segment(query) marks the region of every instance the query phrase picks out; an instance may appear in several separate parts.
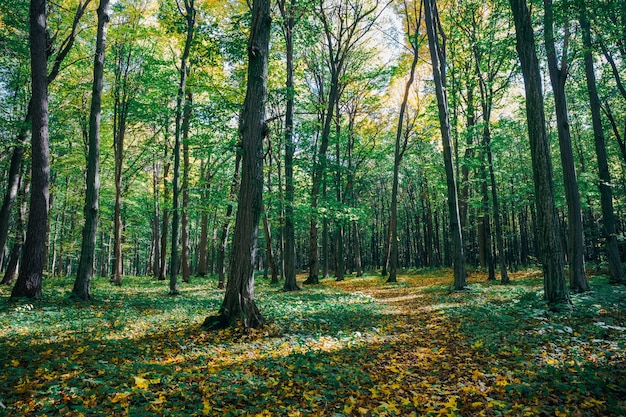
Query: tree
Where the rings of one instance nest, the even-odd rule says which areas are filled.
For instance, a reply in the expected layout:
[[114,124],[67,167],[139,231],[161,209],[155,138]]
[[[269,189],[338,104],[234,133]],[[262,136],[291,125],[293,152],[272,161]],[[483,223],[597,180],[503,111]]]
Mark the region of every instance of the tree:
[[530,145],[538,222],[538,230],[544,277],[544,287],[545,297],[551,309],[557,310],[569,305],[570,301],[565,279],[563,255],[560,240],[560,223],[558,218],[554,201],[554,189],[552,175],[552,165],[548,140],[546,130],[543,96],[538,61],[535,49],[535,42],[530,13],[526,4],[526,0],[509,0],[513,14],[516,32],[516,47],[521,64],[526,94],[526,112]]
[[578,188],[571,137],[565,87],[567,76],[567,48],[569,40],[569,29],[567,21],[564,32],[563,47],[560,65],[557,61],[554,28],[554,9],[552,0],[544,0],[544,38],[552,89],[554,97],[560,150],[564,184],[568,210],[568,246],[569,280],[570,289],[576,292],[581,292],[589,290],[585,270],[583,223],[580,193]]
[[390,233],[390,267],[389,276],[386,282],[397,282],[398,251],[397,218],[399,171],[402,159],[407,148],[410,131],[411,126],[404,127],[404,119],[409,97],[411,87],[415,78],[415,71],[418,63],[420,44],[419,40],[420,34],[420,26],[422,15],[421,3],[418,11],[416,5],[417,2],[413,2],[413,10],[410,11],[406,0],[404,2],[404,11],[406,22],[406,26],[409,32],[409,43],[412,54],[412,60],[409,73],[409,77],[406,82],[402,98],[396,131],[393,172],[393,180],[390,210],[390,219],[389,223]]
[[48,120],[48,96],[47,51],[48,45],[46,17],[46,0],[31,0],[29,13],[30,27],[30,46],[32,95],[30,108],[32,116],[32,135],[31,139],[32,149],[31,185],[30,210],[22,260],[22,266],[15,285],[11,293],[11,297],[41,298],[43,269],[45,261],[45,251],[48,222],[49,182],[49,143]]
[[84,212],[85,222],[83,230],[80,259],[77,274],[71,296],[81,300],[87,300],[91,299],[90,281],[94,273],[94,261],[99,207],[98,202],[100,182],[99,173],[101,102],[103,83],[103,79],[106,39],[106,31],[109,20],[108,9],[109,0],[101,0],[97,11],[98,23],[95,54],[94,59],[92,95],[89,122],[89,148],[87,162],[86,191]]
[[[450,226],[450,234],[452,241],[452,255],[454,271],[454,289],[459,290],[465,289],[467,285],[462,233],[460,218],[457,189],[455,176],[451,142],[449,114],[446,91],[446,68],[445,37],[442,31],[435,0],[424,0],[425,19],[433,72],[433,78],[437,98],[440,127],[442,139],[447,187],[448,211]],[[443,41],[443,46],[439,43]]]
[[603,224],[603,233],[606,240],[606,249],[609,266],[609,283],[626,283],[617,241],[615,219],[613,207],[613,199],[611,187],[611,181],[601,116],[601,104],[597,90],[592,52],[591,27],[584,2],[580,2],[579,19],[582,30],[583,44],[584,49],[583,54],[587,87],[592,118],[594,141],[598,166],[599,184]]
[[267,96],[267,75],[271,19],[269,0],[253,0],[252,22],[248,47],[248,76],[246,96],[240,118],[239,129],[241,137],[242,173],[238,199],[238,203],[228,281],[224,299],[218,317],[207,317],[203,325],[207,329],[222,328],[232,325],[238,317],[243,321],[244,328],[258,328],[264,326],[265,320],[256,305],[254,297],[254,265],[256,256],[258,227],[262,208],[263,174],[263,140],[267,132],[265,116],[265,103]]
[[[9,220],[13,204],[17,195],[20,173],[20,168],[27,144],[29,129],[32,124],[32,114],[31,103],[29,102],[26,114],[23,121],[19,126],[16,143],[12,153],[10,167],[8,174],[8,183],[5,195],[0,210],[0,253],[3,253],[5,247],[8,234]],[[51,84],[56,78],[61,70],[61,66],[71,49],[75,41],[78,30],[78,25],[91,0],[85,0],[85,2],[79,2],[73,20],[72,26],[69,34],[60,44],[50,71],[47,76],[47,85]],[[50,52],[54,50],[53,44],[51,42],[48,46]],[[46,54],[46,61],[48,58],[48,54]]]
[[[318,249],[318,220],[316,211],[318,207],[327,164],[327,153],[329,145],[333,118],[340,98],[341,90],[340,80],[343,75],[354,49],[367,33],[376,20],[379,2],[375,1],[371,6],[359,1],[351,0],[344,0],[334,3],[319,0],[316,9],[316,15],[322,24],[324,41],[324,48],[327,49],[326,64],[330,73],[330,83],[327,96],[323,98],[324,111],[320,125],[322,126],[319,142],[319,147],[313,169],[311,197],[311,204],[312,214],[309,232],[309,274],[304,284],[317,284],[319,268]],[[326,250],[328,245],[323,245]]]
[[189,128],[188,123],[183,126],[185,106],[187,76],[189,71],[188,64],[188,60],[191,46],[193,40],[196,15],[194,0],[184,0],[184,13],[177,1],[177,3],[180,13],[184,16],[186,23],[186,36],[184,48],[181,58],[180,77],[177,95],[175,131],[174,160],[173,195],[172,218],[171,248],[170,275],[170,287],[169,291],[170,295],[178,295],[178,290],[177,276],[178,274],[178,249],[179,215],[180,171],[181,138],[183,135],[183,127]]
[[294,129],[294,101],[295,96],[294,85],[294,66],[293,33],[295,25],[295,16],[296,0],[292,0],[288,5],[287,0],[279,0],[278,4],[282,20],[281,26],[285,40],[286,52],[286,79],[285,84],[287,91],[287,97],[285,115],[285,212],[284,239],[284,281],[283,291],[290,291],[299,290],[296,280],[295,263],[296,254],[295,245],[294,191],[294,184],[293,161],[295,151],[293,139]]

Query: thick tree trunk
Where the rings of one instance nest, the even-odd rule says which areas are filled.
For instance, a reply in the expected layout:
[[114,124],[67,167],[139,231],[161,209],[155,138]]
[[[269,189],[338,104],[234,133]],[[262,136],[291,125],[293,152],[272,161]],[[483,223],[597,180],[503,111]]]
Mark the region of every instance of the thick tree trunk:
[[71,296],[80,300],[91,300],[91,280],[94,274],[95,248],[97,234],[99,186],[100,186],[99,171],[100,136],[101,102],[103,83],[104,64],[106,40],[106,31],[109,20],[108,9],[109,0],[101,0],[97,11],[98,21],[96,44],[96,51],[94,59],[92,95],[89,123],[89,147],[87,161],[86,192],[84,212],[85,220],[82,236],[81,251],[77,274]]
[[517,49],[523,73],[526,95],[526,108],[535,190],[538,224],[537,232],[541,246],[541,254],[544,276],[544,285],[545,297],[552,309],[558,309],[570,303],[565,277],[563,254],[559,238],[560,234],[560,229],[554,201],[554,192],[550,151],[546,130],[543,97],[538,61],[535,49],[535,41],[530,14],[525,0],[509,0],[514,18],[516,31]]
[[446,93],[445,68],[445,50],[441,48],[439,44],[441,36],[437,9],[435,0],[425,0],[425,18],[429,42],[429,46],[432,63],[434,81],[438,104],[440,127],[441,131],[447,186],[448,210],[450,226],[450,237],[452,241],[452,260],[454,272],[454,289],[459,290],[467,288],[465,262],[456,183],[452,153],[449,117]]
[[[169,212],[167,205],[169,198],[169,188],[167,183],[167,179],[169,174],[170,163],[166,163],[164,167],[163,178],[163,199],[164,205],[162,210],[160,246],[160,263],[158,279],[162,281],[166,280],[167,274],[167,245],[169,230]],[[167,157],[167,152],[166,150],[164,158],[166,161]],[[166,141],[166,147],[167,145],[167,139]]]
[[[0,253],[4,253],[6,242],[8,235],[11,210],[15,200],[21,164],[28,140],[28,133],[31,131],[32,119],[31,107],[33,100],[31,96],[24,120],[19,128],[16,140],[16,145],[12,153],[7,186],[6,191],[0,211]],[[85,0],[84,3],[79,1],[74,17],[71,30],[66,38],[60,43],[61,47],[57,54],[49,72],[47,76],[47,84],[52,83],[59,73],[61,65],[71,49],[76,38],[78,25],[91,0]],[[47,45],[47,48],[52,49],[52,45]],[[48,57],[46,53],[45,60],[47,61]],[[44,259],[47,258],[44,254]]]
[[267,69],[271,19],[270,14],[270,0],[253,0],[253,18],[248,49],[248,78],[246,95],[240,121],[242,164],[242,175],[233,242],[233,252],[231,258],[229,276],[224,300],[218,317],[208,317],[203,325],[207,328],[217,328],[232,325],[239,317],[243,322],[244,328],[258,328],[264,326],[265,320],[256,306],[254,298],[254,266],[257,248],[257,235],[262,203],[263,179],[263,140],[268,131],[265,122],[265,103],[267,95]]
[[600,110],[601,105],[597,90],[592,52],[591,30],[589,20],[584,2],[580,2],[580,23],[582,30],[584,52],[583,52],[587,85],[594,135],[594,140],[598,166],[599,182],[603,222],[603,230],[606,241],[606,249],[609,267],[609,283],[626,283],[623,266],[620,257],[617,239],[615,218],[612,198],[611,181]]
[[[557,64],[553,24],[553,7],[552,0],[544,0],[545,11],[544,16],[544,33],[548,65],[555,104],[555,108],[565,191],[568,210],[568,247],[569,283],[571,291],[580,292],[590,290],[586,277],[585,269],[583,225],[581,202],[576,175],[569,123],[565,86],[567,75],[566,61],[561,62],[561,69]],[[562,57],[566,57],[565,51]]]
[[49,145],[48,122],[48,104],[47,49],[46,0],[31,0],[29,16],[30,20],[30,44],[32,95],[31,111],[32,115],[32,153],[30,209],[25,242],[22,259],[22,267],[10,297],[42,298],[42,277],[45,258],[48,223],[49,183]]

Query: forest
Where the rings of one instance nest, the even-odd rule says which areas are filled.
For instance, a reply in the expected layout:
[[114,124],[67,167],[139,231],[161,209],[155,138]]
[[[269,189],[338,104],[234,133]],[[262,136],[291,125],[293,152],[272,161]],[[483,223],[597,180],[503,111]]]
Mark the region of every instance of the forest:
[[626,281],[626,2],[617,0],[174,0],[3,0],[0,6],[0,306],[4,356],[1,360],[0,415],[250,415],[622,415],[625,409]]

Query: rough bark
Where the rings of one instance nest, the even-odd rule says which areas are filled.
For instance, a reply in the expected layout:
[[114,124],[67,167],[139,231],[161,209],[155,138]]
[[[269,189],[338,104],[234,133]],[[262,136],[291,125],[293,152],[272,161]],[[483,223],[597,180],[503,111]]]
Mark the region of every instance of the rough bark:
[[81,300],[88,300],[92,298],[90,285],[94,272],[95,249],[97,233],[98,214],[99,208],[98,203],[100,182],[99,175],[100,133],[101,106],[106,39],[106,31],[109,21],[108,8],[109,0],[101,0],[97,10],[98,22],[93,72],[93,79],[89,126],[86,186],[86,191],[84,211],[85,221],[83,228],[80,258],[77,273],[72,292],[72,297]]
[[32,152],[30,209],[25,243],[23,249],[22,266],[15,285],[10,297],[42,298],[42,278],[45,259],[48,224],[49,182],[49,144],[48,121],[48,106],[47,45],[46,0],[31,0],[29,13],[30,27],[30,47],[32,94],[31,104],[32,124]]
[[563,254],[559,238],[560,234],[560,227],[554,201],[554,192],[550,151],[546,130],[542,88],[538,61],[535,49],[535,41],[530,14],[525,0],[509,0],[514,18],[516,33],[516,47],[521,64],[525,87],[526,97],[526,108],[528,131],[531,153],[538,224],[537,233],[540,244],[541,259],[544,273],[544,287],[545,297],[551,309],[557,310],[564,307],[570,303],[565,277]]
[[620,256],[617,239],[615,216],[613,206],[613,199],[611,187],[611,179],[609,170],[607,153],[601,117],[601,104],[597,90],[592,52],[591,27],[584,2],[580,2],[580,14],[579,18],[582,31],[583,44],[584,48],[583,53],[587,86],[594,134],[594,141],[598,166],[599,184],[603,223],[603,233],[606,240],[606,251],[609,267],[609,283],[626,283],[624,276],[624,271]]
[[456,182],[452,152],[449,116],[446,93],[445,66],[445,43],[440,45],[440,39],[443,35],[439,22],[436,0],[425,0],[425,19],[433,71],[433,75],[438,105],[438,109],[446,175],[449,224],[449,229],[452,246],[452,260],[454,272],[454,289],[459,290],[465,289],[467,285],[463,243]]
[[228,283],[219,316],[207,318],[203,326],[207,328],[218,328],[232,325],[237,319],[241,319],[245,328],[261,328],[266,321],[255,304],[254,293],[254,264],[256,259],[258,227],[262,208],[263,174],[263,140],[268,131],[265,121],[265,103],[267,96],[267,80],[268,54],[271,22],[270,11],[270,0],[254,0],[253,5],[253,17],[248,48],[248,74],[247,89],[239,127],[241,138],[242,174],[233,242],[233,249],[230,263]]
[[577,181],[571,137],[565,87],[568,67],[566,63],[568,36],[566,27],[566,35],[560,68],[557,62],[553,24],[554,26],[553,5],[552,0],[544,0],[545,11],[544,16],[544,36],[550,77],[554,98],[562,168],[565,193],[568,209],[568,246],[569,284],[571,291],[580,292],[590,290],[586,277],[585,269],[583,223],[581,201]]

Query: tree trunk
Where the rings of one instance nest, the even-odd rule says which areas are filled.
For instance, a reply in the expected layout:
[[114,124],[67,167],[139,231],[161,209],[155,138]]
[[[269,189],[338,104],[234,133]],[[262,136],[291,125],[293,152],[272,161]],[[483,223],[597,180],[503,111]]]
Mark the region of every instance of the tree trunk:
[[[565,86],[567,75],[566,50],[563,54],[563,61],[559,67],[557,61],[553,25],[553,5],[552,0],[544,0],[545,11],[544,16],[544,33],[546,50],[548,61],[548,66],[555,103],[555,108],[565,191],[568,210],[568,247],[569,283],[571,291],[580,292],[589,290],[589,286],[586,278],[584,254],[584,240],[581,201],[577,182],[569,123]],[[565,32],[568,37],[568,27]],[[567,45],[567,38],[563,43]]]
[[439,117],[442,140],[447,186],[448,210],[450,226],[450,235],[452,242],[452,260],[454,272],[454,289],[459,290],[467,288],[464,252],[456,183],[452,153],[449,117],[446,93],[445,66],[445,45],[441,47],[439,38],[444,36],[440,31],[438,13],[435,0],[425,0],[425,18],[433,70],[433,75],[438,104]]
[[94,272],[95,248],[97,234],[99,185],[100,187],[99,170],[100,136],[101,102],[103,83],[104,64],[106,40],[106,31],[109,20],[108,9],[109,0],[101,0],[97,11],[98,19],[96,46],[96,51],[94,59],[92,95],[89,123],[89,147],[87,161],[86,191],[84,212],[85,222],[83,229],[80,258],[76,277],[71,297],[81,300],[88,300],[92,298],[90,285]]
[[293,141],[294,119],[294,101],[295,97],[294,84],[294,64],[293,41],[293,32],[295,24],[294,14],[295,12],[296,0],[291,0],[290,5],[286,8],[286,1],[278,1],[283,23],[285,41],[286,67],[286,82],[287,94],[285,120],[285,209],[283,264],[284,284],[283,291],[292,291],[300,289],[296,281],[296,265],[294,199],[294,182],[293,163],[295,148]]
[[[209,234],[208,214],[205,207],[202,206],[200,239],[199,241],[198,250],[197,275],[202,277],[207,275],[208,271],[208,232]],[[207,181],[202,184],[202,195],[203,201],[207,201],[210,187],[210,175],[208,175],[209,168],[208,168],[207,164],[202,164],[201,173],[201,178]]]
[[153,201],[153,235],[152,239],[153,251],[152,275],[157,278],[160,276],[160,263],[161,259],[160,240],[160,219],[159,188],[159,174],[160,166],[159,162],[155,161],[153,163],[153,194],[154,192]]
[[181,252],[182,276],[183,282],[188,283],[191,281],[190,252],[189,224],[189,177],[190,171],[189,148],[189,132],[192,107],[192,96],[191,92],[187,92],[187,98],[183,123],[183,170],[182,193],[183,194],[182,203],[181,234]]
[[581,24],[584,50],[583,54],[584,60],[586,77],[594,135],[594,140],[598,166],[599,182],[603,222],[603,230],[606,241],[606,249],[609,267],[609,283],[626,283],[618,246],[616,225],[613,207],[610,172],[609,168],[600,110],[601,105],[597,90],[592,52],[591,30],[589,20],[584,2],[580,2],[580,26]]
[[42,298],[42,277],[45,260],[47,231],[48,226],[49,179],[48,93],[47,60],[47,49],[46,0],[31,0],[29,16],[30,20],[30,48],[32,92],[32,135],[31,139],[32,149],[31,184],[30,209],[25,242],[22,259],[22,267],[10,297]]
[[264,205],[262,205],[263,219],[263,228],[265,236],[266,252],[268,266],[271,271],[271,284],[278,284],[278,276],[276,264],[275,259],[275,255],[273,250],[271,230],[267,212]]
[[178,295],[178,247],[180,206],[179,202],[180,194],[180,165],[181,143],[183,132],[183,122],[185,106],[187,76],[189,70],[187,61],[189,56],[191,45],[193,38],[195,22],[195,15],[194,0],[184,0],[186,14],[184,15],[186,22],[186,39],[183,53],[181,57],[180,76],[177,95],[175,130],[174,161],[173,186],[172,220],[171,241],[169,295]]
[[265,320],[256,306],[254,298],[254,265],[257,249],[257,235],[262,203],[263,179],[263,140],[268,131],[265,121],[265,103],[267,95],[267,69],[271,19],[270,14],[270,0],[253,0],[253,18],[248,49],[248,78],[246,95],[240,121],[242,164],[242,175],[233,242],[233,253],[231,257],[229,276],[225,295],[219,316],[206,318],[204,325],[207,329],[231,326],[238,317],[243,321],[244,328],[259,328],[264,325]]
[[[386,282],[397,282],[398,256],[397,216],[397,212],[399,180],[399,171],[400,165],[408,144],[409,131],[403,133],[404,119],[411,87],[415,78],[415,72],[419,56],[419,47],[418,42],[421,13],[415,17],[417,21],[414,34],[411,35],[410,43],[412,47],[413,56],[408,79],[406,83],[400,108],[396,132],[394,158],[393,179],[390,212],[390,223],[389,221],[391,246],[390,253],[390,267],[389,276]],[[408,10],[405,10],[408,21]]]
[[[170,163],[166,163],[164,167],[163,176],[163,186],[164,190],[163,195],[163,201],[164,205],[162,211],[160,247],[160,256],[161,254],[158,280],[165,281],[167,274],[167,244],[169,229],[169,211],[167,207],[169,196],[169,188],[167,183],[167,179],[169,174]],[[164,160],[167,160],[167,149],[164,156]],[[167,148],[167,137],[166,139],[166,150]]]
[[240,153],[236,152],[235,170],[232,181],[227,209],[221,231],[220,239],[218,247],[217,260],[218,282],[218,289],[224,289],[226,282],[225,261],[226,249],[230,229],[232,213],[234,209],[234,205],[233,201],[239,185],[239,180],[241,157]]
[[552,175],[552,167],[549,144],[546,131],[543,95],[541,88],[541,78],[538,61],[535,49],[535,41],[530,14],[525,0],[509,0],[514,17],[516,32],[516,46],[522,69],[526,94],[526,108],[532,163],[537,211],[538,225],[537,230],[541,247],[540,251],[543,265],[545,297],[551,309],[557,310],[571,303],[565,279],[563,255],[559,237],[561,232],[554,201],[554,191]]

